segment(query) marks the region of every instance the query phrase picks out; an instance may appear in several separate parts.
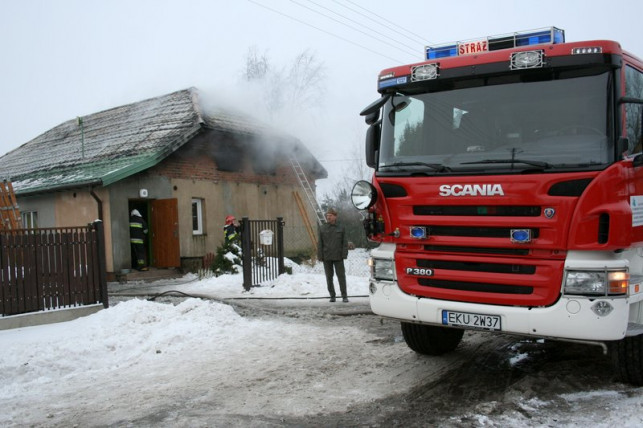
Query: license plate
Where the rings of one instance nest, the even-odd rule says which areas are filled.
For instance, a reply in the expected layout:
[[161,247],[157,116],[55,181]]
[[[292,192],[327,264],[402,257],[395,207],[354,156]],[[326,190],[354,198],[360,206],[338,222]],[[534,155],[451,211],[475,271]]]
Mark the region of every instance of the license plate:
[[501,317],[497,315],[489,315],[442,310],[442,324],[444,325],[468,327],[487,330],[497,331],[501,331]]

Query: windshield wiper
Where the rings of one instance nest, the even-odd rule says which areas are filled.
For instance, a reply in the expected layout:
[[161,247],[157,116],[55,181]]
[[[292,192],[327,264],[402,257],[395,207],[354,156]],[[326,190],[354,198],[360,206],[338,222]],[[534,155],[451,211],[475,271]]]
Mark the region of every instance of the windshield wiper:
[[448,172],[452,171],[450,168],[442,164],[433,163],[417,162],[396,162],[396,163],[385,165],[380,166],[380,169],[385,168],[399,168],[409,166],[425,166],[430,168],[438,172]]
[[535,166],[540,168],[547,169],[552,168],[552,165],[546,162],[542,161],[531,160],[519,159],[488,159],[484,160],[467,162],[460,163],[462,164],[513,164],[518,163]]

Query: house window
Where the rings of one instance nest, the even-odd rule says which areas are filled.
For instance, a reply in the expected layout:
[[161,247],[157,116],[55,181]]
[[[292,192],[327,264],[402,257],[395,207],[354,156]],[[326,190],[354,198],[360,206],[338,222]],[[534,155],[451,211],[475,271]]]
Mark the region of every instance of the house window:
[[38,228],[37,213],[36,211],[28,211],[26,212],[22,212],[21,215],[23,227],[27,229],[33,229]]
[[192,225],[193,235],[203,235],[203,200],[198,198],[192,198]]

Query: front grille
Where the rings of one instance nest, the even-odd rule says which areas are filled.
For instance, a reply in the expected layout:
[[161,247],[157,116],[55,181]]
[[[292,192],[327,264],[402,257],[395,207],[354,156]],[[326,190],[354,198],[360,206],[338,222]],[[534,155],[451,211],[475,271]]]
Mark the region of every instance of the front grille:
[[537,217],[541,215],[541,206],[442,206],[438,205],[436,206],[413,206],[413,214],[420,216],[475,216],[498,217],[505,217],[509,216],[516,217]]
[[497,273],[532,275],[535,273],[537,267],[529,265],[508,264],[490,263],[466,262],[461,261],[433,260],[417,259],[417,267],[425,268],[451,270],[474,272]]
[[[447,236],[470,237],[495,238],[504,238],[509,239],[512,228],[499,228],[472,226],[427,226],[428,232],[431,236]],[[538,238],[539,234],[539,229],[531,229],[532,238]]]
[[432,252],[451,253],[460,253],[483,254],[496,254],[505,255],[526,256],[530,253],[528,249],[506,248],[475,247],[455,246],[447,246],[425,245],[423,250]]
[[483,283],[456,281],[438,280],[423,278],[418,278],[418,284],[422,286],[453,290],[492,293],[510,294],[525,295],[533,294],[533,287],[529,286],[518,286],[502,284]]

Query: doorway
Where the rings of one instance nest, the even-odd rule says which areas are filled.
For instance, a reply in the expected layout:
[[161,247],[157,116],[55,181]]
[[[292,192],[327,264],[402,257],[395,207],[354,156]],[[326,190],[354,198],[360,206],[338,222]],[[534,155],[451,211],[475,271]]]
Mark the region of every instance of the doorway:
[[145,238],[145,245],[147,265],[151,267],[164,268],[169,268],[180,267],[180,249],[178,219],[178,203],[176,198],[168,199],[142,200],[128,200],[128,215],[132,210],[137,209],[148,225],[148,233]]
[[[146,200],[128,200],[128,218],[131,217],[132,210],[137,210],[141,215],[147,226],[148,231],[145,235],[144,241],[145,253],[145,266],[152,266],[151,260],[152,260],[151,254],[150,235],[151,237],[150,222],[150,217],[149,202]],[[136,258],[132,249],[132,245],[129,245],[131,255],[130,266],[134,269],[137,265]]]

